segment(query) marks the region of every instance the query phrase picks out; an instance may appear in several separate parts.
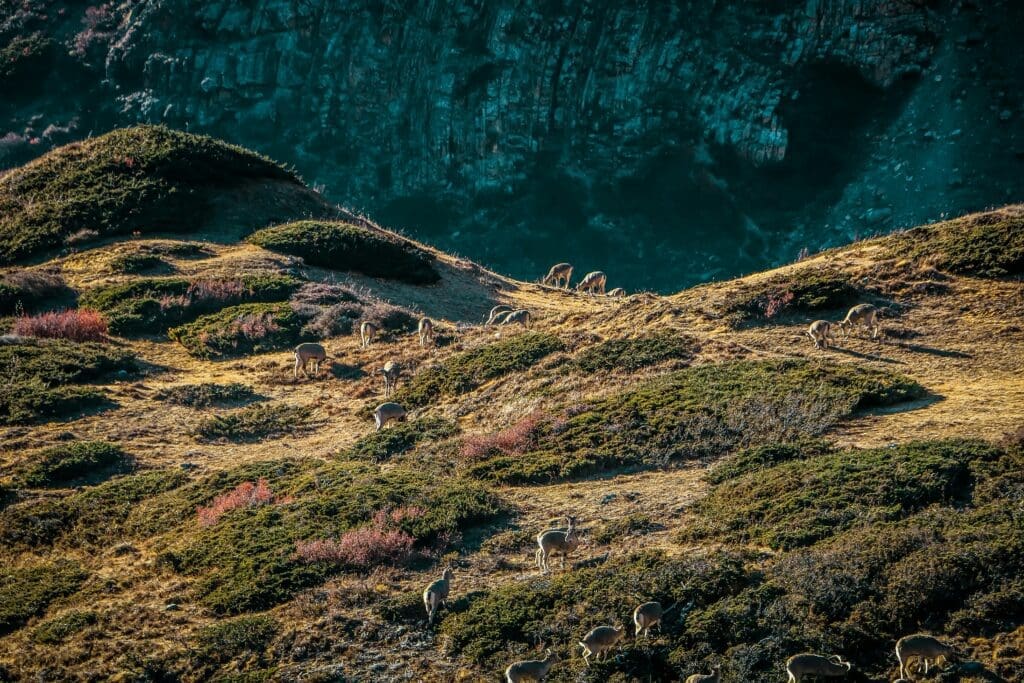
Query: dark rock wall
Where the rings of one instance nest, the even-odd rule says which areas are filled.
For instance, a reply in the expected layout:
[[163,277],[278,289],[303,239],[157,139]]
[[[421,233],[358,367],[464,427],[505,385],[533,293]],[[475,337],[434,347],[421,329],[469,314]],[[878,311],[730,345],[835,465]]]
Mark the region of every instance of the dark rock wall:
[[[325,0],[138,0],[83,16],[81,7],[42,2],[48,18],[16,27],[22,35],[35,30],[53,36],[62,54],[50,63],[50,76],[78,73],[76,92],[57,95],[23,86],[0,110],[0,126],[7,126],[7,163],[64,138],[135,121],[161,122],[228,138],[293,164],[331,198],[430,241],[520,277],[536,277],[553,261],[571,260],[582,270],[606,269],[611,284],[669,290],[700,280],[755,269],[850,237],[1011,199],[1022,188],[1015,154],[1021,139],[1019,86],[1024,77],[1009,22],[1020,18],[1015,3],[946,3],[921,0],[602,1],[332,2]],[[960,148],[990,149],[996,139],[999,159]],[[1002,50],[1005,63],[988,61]],[[948,151],[922,154],[924,146]]]

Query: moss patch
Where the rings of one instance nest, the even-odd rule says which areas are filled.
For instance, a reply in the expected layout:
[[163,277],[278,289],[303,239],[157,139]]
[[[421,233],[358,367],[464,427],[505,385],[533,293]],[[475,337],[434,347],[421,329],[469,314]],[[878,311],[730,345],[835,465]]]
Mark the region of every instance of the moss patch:
[[307,319],[287,304],[246,304],[230,307],[213,314],[202,317],[191,323],[170,329],[168,333],[171,338],[183,345],[191,355],[208,358],[221,358],[273,351],[292,347],[309,338],[303,330]]
[[349,223],[313,221],[306,220],[260,230],[249,237],[249,241],[268,250],[301,257],[310,265],[337,270],[358,272],[370,276],[397,280],[414,284],[433,284],[441,279],[433,265],[434,257],[410,242],[392,234],[372,230]]
[[75,593],[87,575],[75,562],[63,561],[16,568],[0,568],[0,635],[8,633],[24,625],[30,618],[42,613],[50,603],[56,599]]
[[417,373],[409,383],[396,392],[395,401],[405,406],[424,406],[442,397],[452,397],[469,392],[490,380],[527,369],[549,354],[564,349],[564,343],[553,334],[534,332],[524,332],[506,340],[481,346],[474,349],[456,354],[436,365],[431,366]]

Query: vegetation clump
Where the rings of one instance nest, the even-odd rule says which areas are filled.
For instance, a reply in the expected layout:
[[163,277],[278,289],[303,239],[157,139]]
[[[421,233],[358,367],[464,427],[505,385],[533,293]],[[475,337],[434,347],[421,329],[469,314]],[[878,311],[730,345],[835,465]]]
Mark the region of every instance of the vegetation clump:
[[456,354],[442,362],[418,372],[409,383],[397,392],[395,400],[405,406],[424,406],[442,397],[453,397],[473,390],[490,380],[527,369],[549,354],[565,349],[565,344],[556,336],[548,333],[534,332],[524,332],[508,339],[488,344]]
[[15,262],[61,247],[72,234],[85,229],[104,235],[165,231],[199,231],[216,213],[216,205],[232,192],[254,182],[275,182],[289,191],[288,201],[268,196],[267,201],[237,200],[246,225],[263,225],[307,212],[324,215],[327,207],[301,184],[295,175],[267,159],[246,150],[205,137],[154,126],[136,126],[61,147],[0,177],[0,265]]
[[105,340],[108,332],[108,322],[99,312],[87,309],[68,309],[57,311],[50,311],[32,315],[24,315],[17,317],[11,331],[14,335],[26,337],[61,339],[80,342]]
[[77,563],[70,561],[61,561],[22,567],[0,567],[0,635],[4,635],[24,625],[29,619],[42,613],[50,603],[56,599],[75,593],[87,576]]
[[605,468],[658,466],[672,460],[713,457],[760,440],[783,441],[821,434],[855,411],[877,405],[890,405],[922,396],[925,390],[913,381],[897,375],[830,363],[786,360],[782,361],[741,361],[683,369],[658,378],[633,389],[592,402],[550,419],[537,437],[536,447],[523,455],[498,454],[469,465],[471,475],[502,483],[535,483],[582,475]]
[[135,465],[134,459],[127,455],[119,446],[101,441],[82,441],[66,444],[62,444],[47,448],[30,457],[28,463],[18,477],[19,484],[34,488],[69,486],[86,479],[94,479],[131,471]]
[[305,428],[309,422],[308,408],[300,406],[281,404],[257,404],[221,415],[215,415],[203,420],[196,429],[196,433],[206,440],[223,439],[239,442],[247,442],[284,435]]
[[301,257],[309,265],[337,270],[358,272],[373,277],[386,278],[419,285],[435,284],[441,277],[433,265],[434,257],[409,241],[392,234],[348,223],[305,220],[263,229],[250,236],[249,241],[268,250]]
[[458,433],[458,428],[452,422],[438,418],[421,418],[411,422],[397,423],[385,429],[368,434],[357,441],[348,452],[349,457],[356,459],[368,459],[378,463],[411,450],[418,443],[424,441],[436,441],[451,437]]
[[198,648],[202,655],[218,663],[222,663],[246,654],[261,655],[275,637],[279,627],[277,621],[272,617],[265,615],[248,615],[225,620],[203,627],[198,634],[197,639]]
[[886,239],[890,246],[891,258],[924,259],[937,268],[954,274],[988,278],[1018,277],[1024,274],[1024,208],[1017,206],[986,213],[978,214],[931,225],[921,226]]
[[207,383],[178,385],[159,390],[156,395],[158,399],[171,404],[199,408],[245,403],[257,400],[259,397],[251,386],[236,382],[227,384]]
[[191,355],[207,358],[221,358],[273,351],[294,346],[309,338],[302,330],[307,320],[286,303],[273,304],[244,304],[226,308],[216,313],[204,316],[191,323],[170,329],[168,333],[171,338],[183,345]]
[[35,642],[46,645],[58,645],[66,641],[76,634],[97,623],[97,616],[95,612],[84,610],[75,610],[46,621],[34,629],[32,633],[32,638]]
[[0,315],[9,315],[21,312],[32,312],[62,304],[70,304],[75,294],[58,274],[37,270],[20,270],[8,273],[0,279]]
[[133,274],[159,272],[171,272],[174,268],[159,255],[147,253],[128,253],[119,255],[112,259],[108,265],[112,272],[124,274]]
[[866,292],[850,283],[846,277],[836,274],[811,272],[807,270],[802,270],[791,276],[772,280],[762,287],[739,296],[728,304],[727,311],[760,320],[773,320],[796,314],[805,314],[846,308],[864,301]]
[[572,364],[584,373],[596,373],[617,370],[632,372],[670,360],[689,361],[698,349],[696,340],[675,332],[661,332],[652,335],[629,339],[612,339],[593,346],[578,354]]

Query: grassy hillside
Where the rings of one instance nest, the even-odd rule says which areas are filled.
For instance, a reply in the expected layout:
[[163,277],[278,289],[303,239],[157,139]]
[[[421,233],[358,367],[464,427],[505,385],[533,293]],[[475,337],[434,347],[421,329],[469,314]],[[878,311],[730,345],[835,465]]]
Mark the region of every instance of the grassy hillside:
[[[0,315],[31,315],[55,302],[98,310],[108,329],[101,342],[4,337],[0,346],[0,547],[0,680],[497,680],[507,663],[552,649],[561,656],[548,681],[674,681],[721,664],[724,682],[781,681],[785,658],[802,650],[840,654],[854,663],[851,682],[895,679],[894,641],[908,632],[927,631],[956,646],[961,657],[913,680],[980,682],[1024,680],[1024,522],[1020,505],[1024,488],[1024,283],[1020,278],[1020,207],[971,216],[827,252],[774,271],[663,296],[594,297],[513,281],[363,223],[300,222],[271,228],[229,193],[189,241],[147,238],[147,229],[184,217],[178,195],[201,199],[203,189],[174,184],[181,153],[234,174],[220,183],[266,182],[305,192],[284,170],[241,150],[159,129],[134,129],[59,151],[1,179],[0,186],[58,168],[93,168],[90,155],[142,134],[153,163],[118,169],[96,157],[98,172],[63,180],[88,191],[74,207],[61,199],[39,241],[13,239],[10,259],[49,256],[82,216],[102,216],[109,240],[26,267],[0,269]],[[585,668],[576,642],[595,625],[631,625],[632,608],[651,598],[676,607],[651,639],[625,638],[606,661]],[[813,318],[835,319],[860,300],[882,308],[882,338],[855,329],[828,351],[816,350],[803,332]],[[577,516],[584,544],[548,576],[535,567],[536,534]],[[391,359],[403,367],[393,399],[411,410],[407,420],[375,432],[371,413],[385,398],[380,367]],[[433,626],[426,625],[421,591],[450,564],[454,571],[451,597]],[[483,326],[486,311],[498,302],[532,310],[531,329]],[[318,373],[294,373],[291,347],[303,339],[322,343],[329,355]],[[413,328],[423,312],[435,319],[441,343],[420,345]],[[21,198],[2,229],[37,234]],[[360,320],[376,321],[386,332],[364,349],[357,335]],[[121,211],[92,191],[108,183],[101,196],[156,198]]]

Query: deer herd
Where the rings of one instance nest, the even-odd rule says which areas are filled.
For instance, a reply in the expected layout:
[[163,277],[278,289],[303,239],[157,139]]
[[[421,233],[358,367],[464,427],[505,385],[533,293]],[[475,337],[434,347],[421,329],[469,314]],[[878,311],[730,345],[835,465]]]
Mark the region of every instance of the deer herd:
[[[917,634],[900,638],[895,648],[900,674],[899,683],[910,682],[910,662],[915,659],[923,663],[925,672],[940,658],[948,660],[954,656],[953,648],[930,635]],[[834,338],[834,330],[841,330],[845,337],[852,328],[865,327],[876,340],[880,329],[878,308],[871,304],[860,304],[851,308],[843,320],[836,322],[817,320],[811,323],[806,333],[818,349],[827,349]],[[576,518],[569,515],[566,527],[543,530],[537,537],[536,566],[543,575],[551,572],[550,560],[559,556],[563,571],[567,557],[581,545]],[[845,676],[853,666],[838,655],[827,656],[802,652],[791,657],[784,663],[789,683]],[[625,626],[600,625],[587,632],[578,643],[585,665],[604,659],[626,635]],[[550,670],[560,659],[548,648],[543,659],[516,661],[504,671],[506,682],[544,681]],[[634,638],[649,638],[651,628],[660,630],[663,620],[677,605],[664,608],[658,601],[646,601],[633,610]],[[432,625],[440,607],[446,604],[452,588],[453,568],[448,565],[439,578],[430,583],[422,594],[428,625]],[[295,348],[294,377],[312,367],[314,377],[328,356],[323,346],[316,343],[303,343]],[[532,318],[529,310],[499,304],[490,310],[485,326],[519,325],[529,328]],[[615,298],[627,296],[624,289],[616,288],[606,293],[607,276],[600,270],[587,274],[574,288],[578,292]],[[376,429],[380,430],[391,421],[405,421],[408,412],[398,403],[388,401],[377,406],[373,413]],[[573,269],[570,263],[558,263],[540,280],[543,285],[569,290]],[[402,367],[397,361],[386,361],[380,371],[384,379],[384,396],[389,399],[394,393]],[[431,318],[422,317],[417,324],[417,335],[421,347],[435,341],[435,327]],[[364,320],[359,330],[362,349],[369,347],[380,331],[379,325]],[[688,677],[685,683],[720,683],[721,667],[715,665],[709,674],[695,674]]]

